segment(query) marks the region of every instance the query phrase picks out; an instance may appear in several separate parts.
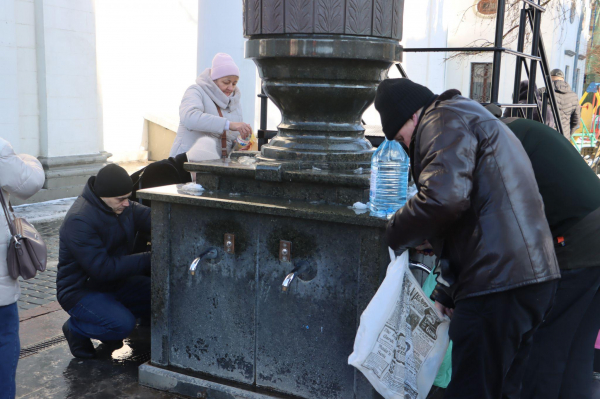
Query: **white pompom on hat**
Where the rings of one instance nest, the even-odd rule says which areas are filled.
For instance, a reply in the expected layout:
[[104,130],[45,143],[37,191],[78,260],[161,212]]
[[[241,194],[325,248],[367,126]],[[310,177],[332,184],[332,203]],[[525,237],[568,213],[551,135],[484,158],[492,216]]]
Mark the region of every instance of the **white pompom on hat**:
[[211,79],[214,80],[227,76],[240,76],[240,72],[232,57],[225,53],[219,53],[215,55],[212,61],[211,74]]

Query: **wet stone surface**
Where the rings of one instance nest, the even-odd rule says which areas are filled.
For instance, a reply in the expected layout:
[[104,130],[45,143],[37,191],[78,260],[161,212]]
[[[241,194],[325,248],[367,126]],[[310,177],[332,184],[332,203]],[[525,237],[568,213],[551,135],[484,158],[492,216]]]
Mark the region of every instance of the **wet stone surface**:
[[17,398],[27,399],[36,398],[54,399],[63,398],[92,398],[96,399],[107,398],[124,398],[155,399],[182,398],[171,393],[166,393],[139,386],[138,381],[138,366],[150,359],[150,333],[149,328],[137,328],[125,342],[122,348],[113,350],[101,345],[97,346],[97,358],[88,360],[76,359],[70,354],[66,341],[45,350],[24,358],[19,361],[17,373]]

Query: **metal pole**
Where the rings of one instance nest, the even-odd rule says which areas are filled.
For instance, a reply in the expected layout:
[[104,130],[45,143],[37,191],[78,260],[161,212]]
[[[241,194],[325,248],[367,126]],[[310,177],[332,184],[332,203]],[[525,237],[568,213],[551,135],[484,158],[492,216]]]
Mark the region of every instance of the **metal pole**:
[[[517,57],[516,59],[515,78],[513,92],[513,103],[516,104],[519,102],[519,93],[522,70],[523,63],[524,59],[523,57]],[[522,53],[524,50],[525,35],[525,31],[527,20],[527,12],[524,5],[521,11],[519,28],[518,35],[517,51]]]
[[262,130],[266,130],[267,128],[267,120],[268,102],[268,98],[265,94],[263,89],[261,87],[261,94],[258,96],[261,98],[260,119],[260,129]]
[[583,29],[584,11],[585,6],[582,6],[581,16],[580,14],[579,28],[577,32],[577,37],[575,53],[574,59],[573,74],[572,85],[571,87],[573,91],[579,95],[578,90],[578,86],[579,82],[576,81],[579,79],[579,74],[577,73],[577,69],[579,57],[579,51],[581,39],[581,34]]
[[403,68],[400,63],[396,63],[396,66],[400,73],[403,78],[408,78],[408,76],[406,72]]
[[[555,122],[556,127],[554,128],[562,135],[564,135],[560,119],[556,97],[553,84],[549,75],[550,71],[547,61],[547,57],[545,49],[544,42],[542,37],[540,37],[539,44],[539,55],[542,60],[541,64],[547,91],[549,95],[550,104],[553,115]],[[528,10],[529,20],[529,24],[532,30],[534,26],[532,19],[533,17],[532,10]]]
[[[529,83],[528,97],[527,101],[529,104],[533,104],[537,102],[536,95],[536,83],[537,61],[532,59],[530,62]],[[532,35],[532,54],[537,56],[539,49],[540,34],[541,12],[536,9],[533,11],[534,17],[534,23]],[[528,119],[533,119],[533,108],[528,108],[526,112]]]
[[[500,73],[502,50],[494,50],[492,79],[491,96],[490,103],[497,103],[499,95]],[[495,46],[497,49],[502,48],[503,42],[503,37],[505,13],[505,0],[498,0],[497,5],[497,15],[495,37]]]
[[543,92],[542,98],[541,123],[546,123],[547,117],[548,96],[547,90]]
[[263,145],[267,143],[266,133],[267,127],[267,120],[268,102],[268,98],[265,94],[261,84],[261,93],[257,95],[260,99],[260,115],[259,130],[257,133],[257,138],[258,150],[260,151]]

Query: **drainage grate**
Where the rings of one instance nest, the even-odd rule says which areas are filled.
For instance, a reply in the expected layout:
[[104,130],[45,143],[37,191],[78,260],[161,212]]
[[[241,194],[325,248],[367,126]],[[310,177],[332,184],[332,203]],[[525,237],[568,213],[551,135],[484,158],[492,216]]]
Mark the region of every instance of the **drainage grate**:
[[135,355],[128,359],[130,361],[137,363],[144,363],[150,360],[151,358],[151,354],[150,352],[146,352],[138,355]]
[[27,347],[21,348],[20,355],[19,359],[21,359],[38,353],[66,341],[65,335],[61,335],[46,340],[36,344]]

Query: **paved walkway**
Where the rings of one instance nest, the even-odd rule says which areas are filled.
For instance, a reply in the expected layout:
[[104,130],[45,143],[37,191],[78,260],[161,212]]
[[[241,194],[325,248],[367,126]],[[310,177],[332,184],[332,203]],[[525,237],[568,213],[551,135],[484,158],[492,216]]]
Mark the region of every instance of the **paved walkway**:
[[[93,341],[97,350],[98,358],[90,360],[82,360],[73,358],[62,333],[62,326],[69,316],[62,309],[56,300],[56,279],[59,243],[59,229],[63,220],[57,220],[48,222],[33,222],[47,244],[48,252],[48,264],[45,272],[37,274],[35,278],[25,281],[21,280],[21,297],[18,303],[20,320],[21,354],[17,371],[17,399],[110,398],[166,399],[182,397],[143,387],[138,384],[138,366],[150,359],[150,328],[138,327],[124,342],[123,347],[115,349],[108,348],[97,341]],[[29,215],[36,215],[40,213],[29,207]]]
[[26,310],[34,308],[38,306],[47,304],[56,300],[56,280],[59,244],[59,230],[62,220],[45,223],[36,223],[35,226],[45,241],[48,249],[48,259],[46,271],[37,273],[35,278],[23,281],[20,277],[21,289],[21,296],[18,302],[19,310]]

